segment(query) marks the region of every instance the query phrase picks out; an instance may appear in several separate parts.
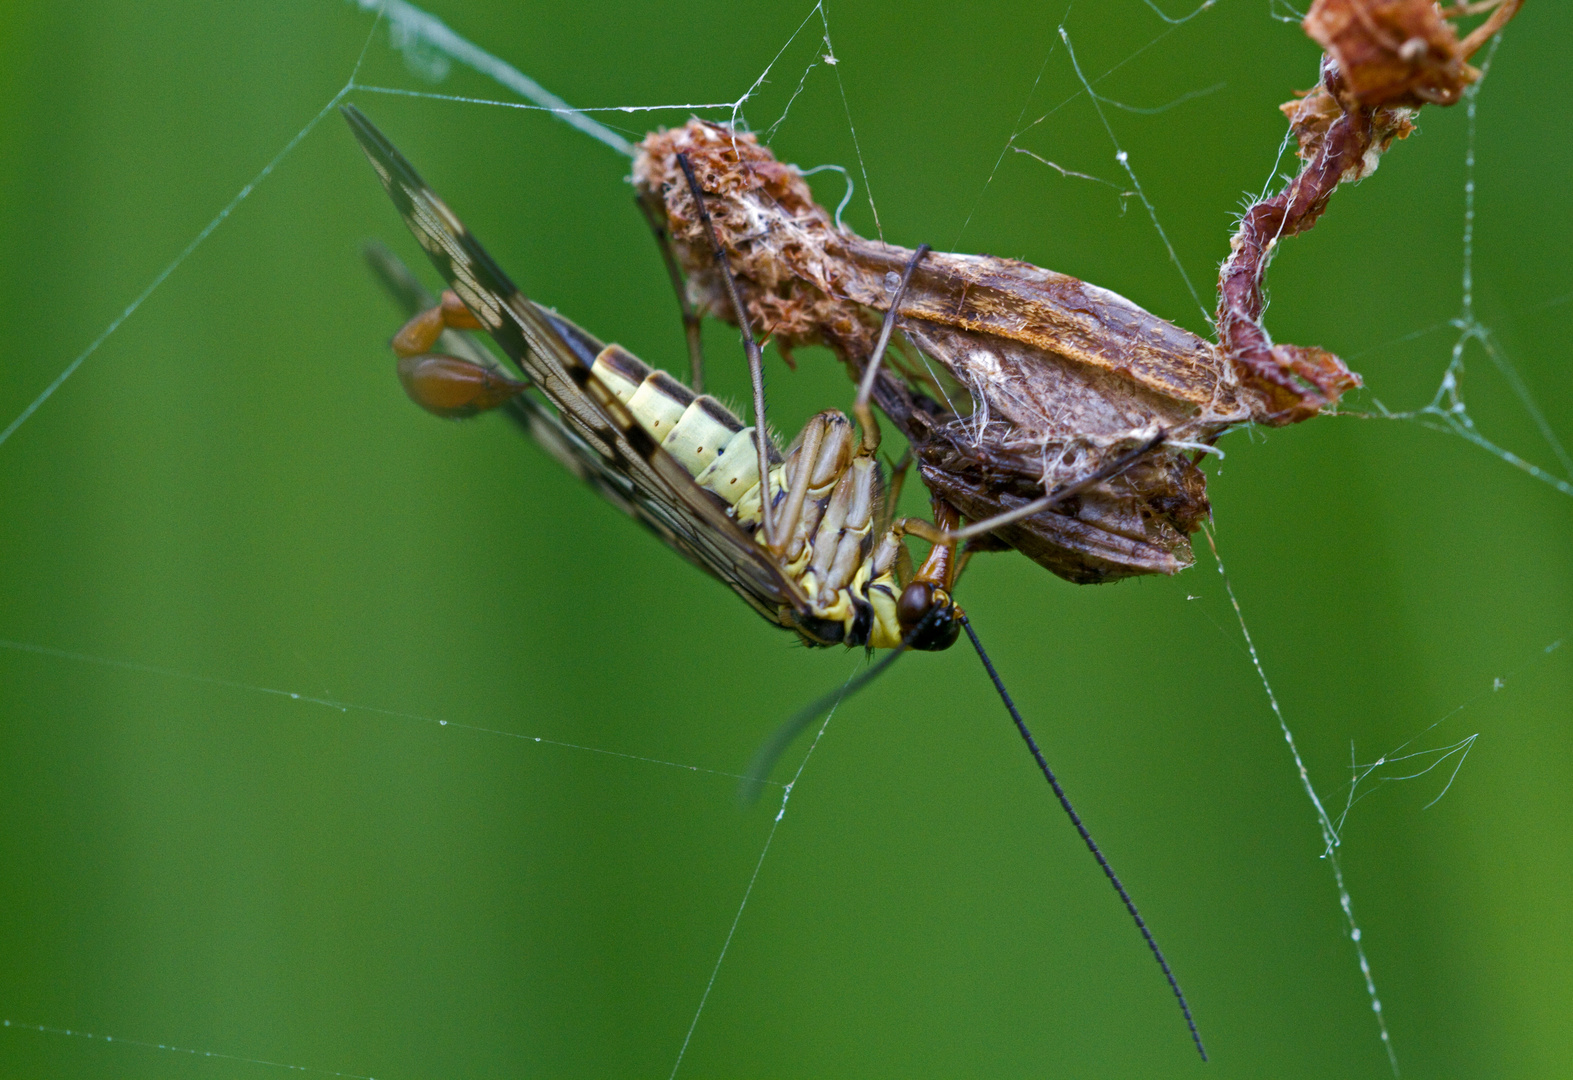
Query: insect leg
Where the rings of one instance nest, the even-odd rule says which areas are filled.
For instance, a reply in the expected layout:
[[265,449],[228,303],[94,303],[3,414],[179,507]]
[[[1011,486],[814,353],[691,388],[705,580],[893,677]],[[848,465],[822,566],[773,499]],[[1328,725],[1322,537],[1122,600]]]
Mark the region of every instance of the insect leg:
[[[1057,486],[1042,497],[992,517],[971,523],[962,528],[949,530],[943,534],[945,539],[954,542],[984,535],[995,529],[1052,508],[1059,503],[1124,472],[1146,455],[1164,444],[1168,433],[1161,431],[1139,446],[1079,479],[1068,484]],[[914,534],[930,539],[915,529],[911,529]]]
[[768,493],[769,461],[769,436],[766,424],[762,360],[760,348],[752,333],[745,304],[741,296],[726,253],[719,241],[701,189],[687,156],[679,153],[677,160],[685,176],[712,248],[714,259],[721,270],[740,330],[749,365],[753,392],[754,420],[760,476],[765,497],[761,500],[762,529],[767,545],[774,550],[781,542],[774,524],[774,513]]
[[903,453],[900,459],[896,461],[892,467],[887,496],[892,512],[904,488],[905,481],[913,461],[913,456],[909,446]]
[[791,474],[780,525],[780,543],[783,550],[770,549],[778,556],[786,554],[797,532],[806,496],[815,475],[819,470],[818,461],[826,430],[825,418],[821,415],[811,419],[799,437],[798,445],[788,459],[788,469]]
[[958,582],[964,571],[978,550],[967,546],[958,556],[952,578],[952,585]]
[[914,459],[910,447],[903,452],[900,459],[892,465],[890,478],[886,486],[874,532],[875,536],[883,536],[888,533],[894,522],[901,494]]
[[948,591],[953,588],[958,569],[955,533],[960,520],[960,513],[946,501],[935,497],[930,504],[935,519],[933,523],[917,518],[901,518],[892,527],[892,531],[899,536],[912,535],[929,542],[933,545],[924,561],[910,580]]
[[690,357],[691,371],[689,386],[697,393],[703,393],[703,355],[700,314],[696,311],[687,293],[686,282],[674,251],[670,232],[667,227],[664,208],[654,206],[647,195],[636,196],[636,201],[650,228],[660,251],[679,305]]
[[880,442],[880,432],[869,405],[879,367],[898,316],[898,310],[917,265],[931,249],[926,243],[918,247],[909,260],[895,289],[874,350],[865,368],[853,409],[861,430],[863,449],[870,454],[876,453]]

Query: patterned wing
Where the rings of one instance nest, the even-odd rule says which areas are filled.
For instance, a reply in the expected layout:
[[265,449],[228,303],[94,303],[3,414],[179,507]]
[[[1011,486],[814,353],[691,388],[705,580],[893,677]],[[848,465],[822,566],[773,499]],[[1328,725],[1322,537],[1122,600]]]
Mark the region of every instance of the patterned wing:
[[616,401],[605,407],[585,390],[595,378],[590,369],[600,344],[569,322],[540,308],[518,289],[387,139],[351,104],[340,108],[403,218],[439,272],[507,354],[559,412],[565,439],[549,448],[555,455],[563,447],[581,463],[573,470],[642,521],[680,553],[727,584],[769,621],[786,626],[783,609],[805,610],[807,600],[760,546],[699,488],[685,469],[652,439]]
[[[502,408],[527,434],[572,474],[584,481],[614,505],[655,530],[653,523],[641,517],[633,501],[633,484],[629,477],[616,471],[563,421],[554,410],[528,393],[511,399]],[[433,307],[438,301],[396,254],[378,242],[371,241],[362,250],[371,269],[408,318]],[[494,355],[465,333],[446,329],[439,338],[437,350],[500,372],[504,369]],[[549,311],[548,318],[553,320],[580,355],[593,359],[602,347],[600,342]],[[675,547],[677,542],[662,532],[662,538]]]

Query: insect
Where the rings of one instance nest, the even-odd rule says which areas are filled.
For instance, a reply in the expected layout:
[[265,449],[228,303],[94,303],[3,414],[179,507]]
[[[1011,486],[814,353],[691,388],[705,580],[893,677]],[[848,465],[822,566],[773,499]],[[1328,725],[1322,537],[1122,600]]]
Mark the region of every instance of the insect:
[[[415,316],[393,340],[409,396],[438,415],[457,417],[498,407],[535,384],[557,408],[562,425],[556,446],[571,449],[581,471],[620,493],[618,501],[677,550],[724,582],[769,621],[796,632],[807,644],[929,649],[949,648],[961,632],[950,597],[956,564],[954,546],[936,545],[915,575],[898,575],[904,523],[882,522],[885,500],[874,440],[855,438],[848,418],[832,409],[815,416],[784,455],[760,425],[747,427],[723,405],[648,367],[622,347],[604,345],[560,316],[547,312],[520,293],[383,137],[357,112],[345,112],[406,219],[454,289],[439,304]],[[490,330],[529,381],[515,379],[472,359],[430,352],[441,333]]]
[[[769,621],[794,631],[809,645],[840,644],[892,650],[855,684],[864,685],[904,651],[948,648],[964,628],[1042,774],[1132,917],[1179,1003],[1198,1053],[1206,1053],[1179,984],[1136,907],[1064,793],[951,591],[960,568],[955,543],[942,538],[960,519],[944,502],[937,502],[934,523],[887,519],[876,432],[863,397],[856,406],[863,424],[856,436],[844,413],[820,412],[785,453],[775,447],[764,426],[759,351],[735,284],[730,287],[755,383],[755,424],[749,428],[718,403],[531,301],[518,289],[387,139],[352,105],[342,111],[401,215],[450,287],[440,302],[416,313],[394,338],[401,380],[414,401],[438,415],[457,417],[508,407],[549,452],[690,560],[725,583]],[[379,272],[410,307],[423,303],[418,285],[387,255],[373,255]],[[788,739],[821,709],[818,702],[788,722],[756,760],[753,775],[762,776]],[[457,334],[487,331],[525,378],[508,373]],[[937,539],[918,571],[905,571],[903,537],[924,531]],[[1080,486],[1096,485],[1140,459],[1130,453],[1083,477]],[[704,197],[686,161],[678,159],[704,222]],[[896,289],[910,281],[924,251],[910,257]],[[890,337],[893,313],[874,355]],[[533,387],[552,409],[526,396]],[[718,265],[725,275],[725,255],[716,244]]]

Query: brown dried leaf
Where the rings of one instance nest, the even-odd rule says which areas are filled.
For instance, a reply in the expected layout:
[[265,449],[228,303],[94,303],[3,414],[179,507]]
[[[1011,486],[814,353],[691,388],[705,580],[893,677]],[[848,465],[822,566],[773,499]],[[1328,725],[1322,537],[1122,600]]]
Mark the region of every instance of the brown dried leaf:
[[[1140,574],[1177,572],[1192,562],[1188,538],[1208,512],[1203,477],[1191,457],[1231,425],[1255,419],[1281,423],[1290,407],[1299,418],[1337,395],[1312,389],[1287,401],[1277,388],[1245,389],[1233,364],[1215,346],[1107,290],[1015,260],[934,252],[918,265],[902,305],[900,324],[915,348],[890,359],[902,377],[880,375],[874,401],[911,441],[926,485],[974,522],[1016,508],[1057,484],[1073,482],[1163,430],[1171,441],[1125,473],[1083,492],[1065,504],[998,530],[993,536],[1071,581],[1100,581]],[[913,252],[838,230],[798,175],[775,160],[751,135],[697,121],[647,138],[635,163],[634,179],[642,198],[664,216],[697,309],[729,319],[731,309],[676,155],[684,152],[693,166],[755,328],[783,345],[824,344],[859,378],[866,364],[893,286]]]

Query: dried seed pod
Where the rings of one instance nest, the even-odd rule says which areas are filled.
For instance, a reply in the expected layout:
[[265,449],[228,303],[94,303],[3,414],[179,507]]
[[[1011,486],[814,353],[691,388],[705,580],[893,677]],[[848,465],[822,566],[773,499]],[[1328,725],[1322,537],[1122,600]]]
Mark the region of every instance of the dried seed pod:
[[[1131,468],[1056,507],[997,529],[981,547],[1014,547],[1061,576],[1087,582],[1182,570],[1192,562],[1188,538],[1208,512],[1204,481],[1191,456],[1233,424],[1300,419],[1331,399],[1310,384],[1290,417],[1276,397],[1246,384],[1218,347],[1109,291],[1020,261],[985,256],[931,253],[918,264],[898,315],[907,342],[876,384],[874,400],[912,443],[925,484],[973,521],[1004,513],[1089,473],[1162,431],[1167,443]],[[778,161],[749,134],[697,121],[647,137],[633,168],[641,199],[664,220],[688,279],[689,298],[699,310],[727,317],[728,302],[675,157],[682,152],[691,162],[757,328],[772,336],[787,355],[801,344],[828,345],[860,379],[894,286],[912,251],[863,239],[835,226],[796,171]]]

